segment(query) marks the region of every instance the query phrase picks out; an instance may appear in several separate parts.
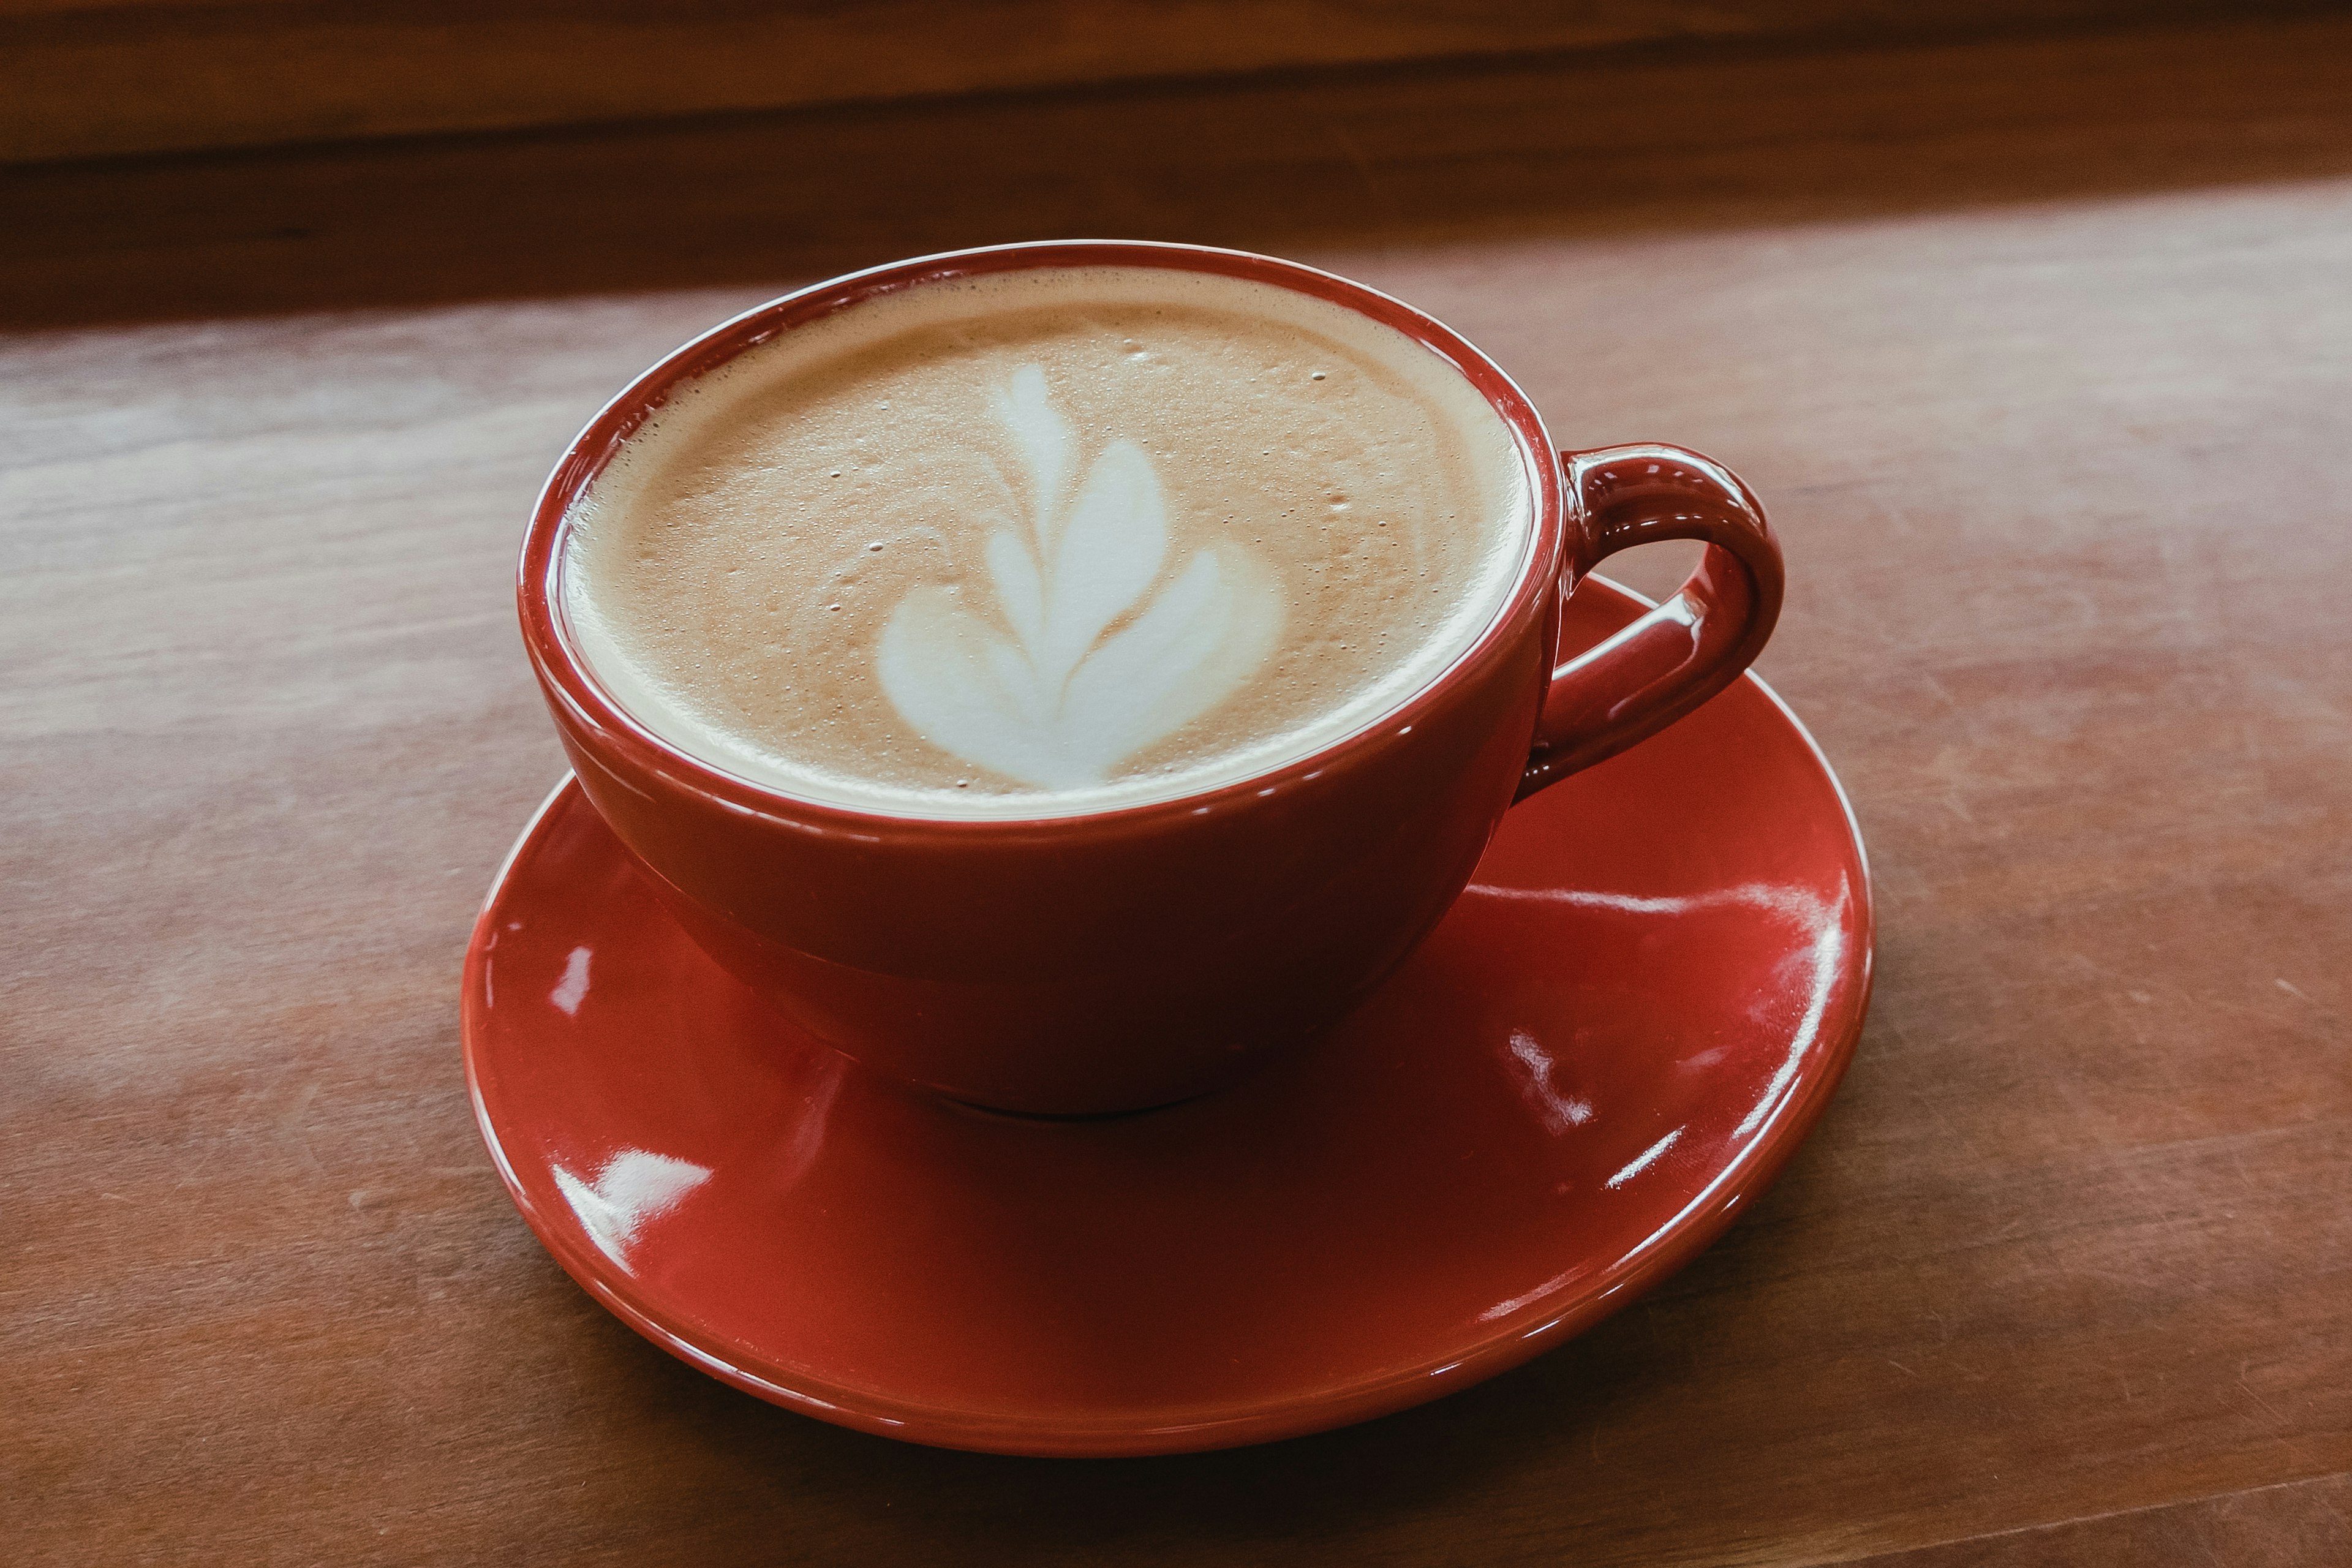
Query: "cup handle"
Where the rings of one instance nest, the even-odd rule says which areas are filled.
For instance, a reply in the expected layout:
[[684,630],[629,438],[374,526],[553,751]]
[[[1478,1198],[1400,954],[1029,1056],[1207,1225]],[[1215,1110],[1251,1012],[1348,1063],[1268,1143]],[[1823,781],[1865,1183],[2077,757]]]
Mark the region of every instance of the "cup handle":
[[1643,444],[1563,454],[1570,521],[1568,560],[1559,583],[1562,600],[1601,561],[1626,548],[1660,540],[1696,539],[1708,546],[1699,565],[1675,597],[1554,669],[1538,724],[1533,750],[1515,798],[1519,800],[1654,734],[1687,714],[1739,676],[1763,647],[1775,625],[1783,597],[1784,572],[1780,550],[1756,498],[1731,470],[1696,453],[1673,446]]

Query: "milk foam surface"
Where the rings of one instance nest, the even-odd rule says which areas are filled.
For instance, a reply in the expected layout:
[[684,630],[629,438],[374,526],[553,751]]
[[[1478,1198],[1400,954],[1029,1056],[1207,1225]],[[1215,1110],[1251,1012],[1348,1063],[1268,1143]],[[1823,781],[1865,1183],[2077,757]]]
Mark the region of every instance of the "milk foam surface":
[[560,591],[574,639],[598,680],[639,723],[720,768],[804,797],[860,808],[941,816],[1055,816],[1180,795],[1258,773],[1315,750],[1396,708],[1472,645],[1500,605],[1532,545],[1528,479],[1507,428],[1458,372],[1422,345],[1351,310],[1271,285],[1150,268],[1044,269],[921,286],[857,306],[749,352],[673,397],[597,479],[567,519]]

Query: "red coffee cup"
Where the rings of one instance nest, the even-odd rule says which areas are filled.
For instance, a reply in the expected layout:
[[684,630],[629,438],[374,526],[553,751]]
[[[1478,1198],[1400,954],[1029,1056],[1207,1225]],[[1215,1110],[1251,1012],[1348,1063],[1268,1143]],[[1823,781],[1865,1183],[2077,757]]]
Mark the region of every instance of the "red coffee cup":
[[[695,940],[794,1027],[893,1076],[982,1106],[1028,1113],[1095,1114],[1170,1103],[1231,1083],[1274,1051],[1338,1019],[1402,960],[1458,895],[1510,804],[1657,731],[1738,678],[1767,641],[1782,599],[1782,561],[1759,504],[1736,475],[1694,452],[1660,445],[1558,455],[1528,400],[1496,364],[1438,321],[1363,286],[1289,261],[1213,248],[1143,242],[1076,241],[1015,245],[922,258],[841,278],[770,302],[715,329],[651,368],[593,418],[557,465],[541,497],[522,551],[518,601],[529,653],[583,788]],[[1069,266],[1150,267],[1216,273],[1297,290],[1355,310],[1416,340],[1456,367],[1502,417],[1527,468],[1535,546],[1484,633],[1452,665],[1378,721],[1285,765],[1173,800],[1027,821],[901,816],[807,800],[694,758],[631,718],[593,677],[565,623],[560,583],[567,510],[631,434],[677,390],[749,348],[884,293],[977,274]],[[1555,668],[1561,602],[1601,559],[1639,542],[1701,539],[1706,557],[1677,595],[1605,642]]]

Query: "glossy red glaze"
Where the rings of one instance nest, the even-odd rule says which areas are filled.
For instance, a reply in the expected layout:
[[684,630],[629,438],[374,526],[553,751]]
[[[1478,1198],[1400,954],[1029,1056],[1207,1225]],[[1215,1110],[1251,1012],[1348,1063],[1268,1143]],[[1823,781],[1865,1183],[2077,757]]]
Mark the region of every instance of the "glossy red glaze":
[[[711,963],[668,916],[646,877],[571,784],[549,804],[494,888],[467,954],[463,1026],[467,1062],[480,1125],[520,1210],[556,1258],[598,1300],[657,1343],[738,1387],[824,1420],[930,1444],[1026,1454],[1132,1455],[1232,1446],[1329,1427],[1433,1398],[1517,1363],[1595,1321],[1689,1258],[1772,1176],[1819,1115],[1848,1060],[1867,1003],[1873,921],[1864,853],[1834,780],[1791,717],[1750,677],[1656,739],[1510,812],[1462,899],[1403,967],[1335,1030],[1226,1092],[1136,1117],[1060,1122],[1000,1117],[908,1089],[775,1024],[758,998]],[[1587,646],[1635,616],[1633,597],[1597,583],[1570,605],[1570,646]]]
[[1649,542],[1702,540],[1709,545],[1697,569],[1674,598],[1651,609],[1606,642],[1566,658],[1553,672],[1517,797],[1521,798],[1638,742],[1679,720],[1738,678],[1761,651],[1778,618],[1785,584],[1782,560],[1759,503],[1735,474],[1707,458],[1675,446],[1643,444],[1562,455],[1574,524],[1564,592],[1608,556]]
[[[1340,1016],[1399,963],[1454,900],[1526,777],[1554,659],[1561,593],[1605,550],[1563,488],[1559,462],[1532,406],[1496,365],[1439,322],[1360,285],[1287,262],[1234,252],[1134,242],[1064,242],[954,253],[856,274],[762,306],[685,347],[624,392],[580,437],[549,481],[525,543],[519,593],[525,640],[583,788],[701,946],[796,1026],[898,1077],[977,1103],[1034,1112],[1084,1113],[1164,1104],[1221,1086]],[[941,820],[877,815],[803,800],[700,763],[649,733],[601,690],[570,645],[556,584],[565,510],[625,439],[674,389],[752,345],[880,293],[978,272],[1099,264],[1213,271],[1297,289],[1352,307],[1414,338],[1453,363],[1496,408],[1522,454],[1535,506],[1534,539],[1521,573],[1486,634],[1452,668],[1398,710],[1310,757],[1185,799],[1077,816],[1024,821]],[[1621,714],[1584,700],[1554,728],[1597,758],[1742,668],[1778,605],[1777,552],[1769,587],[1725,607],[1697,592],[1702,625],[1738,628],[1692,641],[1689,616],[1665,627],[1690,647],[1664,675],[1651,637],[1574,677],[1586,698],[1613,683],[1643,697]],[[1711,528],[1707,537],[1749,559],[1771,548]],[[1561,745],[1545,777],[1568,771]]]

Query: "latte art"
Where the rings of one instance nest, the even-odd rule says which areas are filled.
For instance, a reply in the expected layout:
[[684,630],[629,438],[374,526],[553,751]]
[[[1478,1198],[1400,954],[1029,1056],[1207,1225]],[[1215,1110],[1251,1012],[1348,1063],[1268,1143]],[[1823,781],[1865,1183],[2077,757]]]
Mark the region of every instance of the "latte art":
[[923,284],[792,330],[685,388],[626,444],[568,516],[559,584],[567,624],[597,681],[639,722],[707,762],[804,797],[906,815],[1062,816],[1183,795],[1280,765],[1392,710],[1476,639],[1522,567],[1532,532],[1526,474],[1502,420],[1453,367],[1403,335],[1344,308],[1271,285],[1151,268],[1087,268]]
[[[996,531],[987,539],[983,556],[1007,638],[945,586],[919,587],[899,604],[880,637],[878,672],[884,690],[906,720],[934,745],[1011,779],[1053,790],[1101,784],[1115,764],[1218,705],[1266,659],[1283,623],[1283,596],[1271,571],[1246,548],[1224,540],[1199,548],[1179,574],[1163,574],[1169,545],[1165,494],[1150,457],[1129,440],[1114,441],[1095,457],[1073,489],[1076,433],[1051,403],[1042,366],[1019,369],[996,398],[998,415],[1014,435],[1029,532]],[[1140,606],[1123,629],[1105,637],[1108,627]]]

